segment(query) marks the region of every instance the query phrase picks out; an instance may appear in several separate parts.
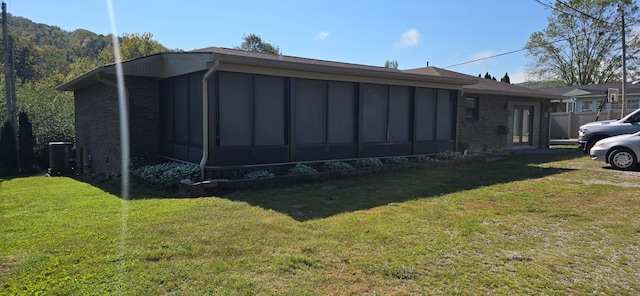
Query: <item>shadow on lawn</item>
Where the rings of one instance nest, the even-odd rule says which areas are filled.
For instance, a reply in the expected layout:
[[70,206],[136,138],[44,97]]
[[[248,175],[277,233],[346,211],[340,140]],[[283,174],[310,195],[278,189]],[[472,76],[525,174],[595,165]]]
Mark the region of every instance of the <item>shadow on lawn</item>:
[[[150,187],[147,183],[141,181],[135,178],[131,178],[129,189],[129,200],[166,198],[186,198],[178,193],[177,189],[171,190]],[[98,178],[94,178],[84,175],[79,175],[75,176],[69,176],[78,181],[89,184],[111,194],[120,198],[123,198],[122,193],[122,184],[120,178],[110,179]]]
[[368,209],[389,204],[424,198],[431,198],[455,192],[516,181],[540,178],[573,170],[569,168],[542,168],[531,164],[538,164],[584,157],[581,153],[571,151],[551,154],[509,155],[492,161],[424,170],[397,172],[389,172],[368,176],[326,181],[321,183],[311,183],[267,189],[232,192],[219,196],[230,200],[245,202],[252,205],[280,212],[300,221],[304,221],[328,217],[341,213]]
[[[540,178],[573,170],[569,168],[542,168],[528,164],[539,164],[585,157],[582,153],[569,150],[557,153],[537,154],[513,154],[495,157],[498,159],[480,163],[462,164],[431,169],[396,172],[387,172],[361,177],[355,177],[311,183],[304,183],[293,185],[282,185],[273,188],[222,192],[217,194],[220,198],[247,203],[251,205],[273,210],[288,215],[299,222],[328,217],[341,213],[368,209],[389,204],[424,198],[429,198],[465,190],[522,180]],[[176,190],[170,191],[151,188],[135,178],[131,180],[129,200],[159,198],[187,198]],[[84,176],[75,176],[77,180],[94,186],[121,198],[121,183],[119,179],[101,181]]]

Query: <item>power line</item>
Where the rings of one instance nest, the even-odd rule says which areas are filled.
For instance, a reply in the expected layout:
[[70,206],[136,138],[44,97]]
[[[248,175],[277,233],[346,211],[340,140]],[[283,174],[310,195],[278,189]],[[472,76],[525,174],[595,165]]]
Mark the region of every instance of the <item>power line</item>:
[[[556,0],[556,2],[581,15],[592,19],[598,21],[611,25],[612,23],[593,16],[587,13],[581,11],[564,2],[560,0]],[[576,15],[563,10],[557,8],[550,3],[546,3],[541,1],[542,0],[533,0],[535,1],[542,5],[559,13],[573,17],[577,17]]]
[[515,53],[520,52],[526,50],[526,48],[522,48],[522,49],[515,50],[499,54],[485,57],[464,62],[448,66],[442,68],[445,69],[458,66],[472,63],[482,61],[488,59]]
[[[520,49],[489,56],[472,60],[444,67],[443,69],[445,69],[467,64],[473,63],[493,58],[511,54],[516,53],[527,50],[527,48],[525,47]],[[595,17],[576,9],[560,0],[557,0],[557,2],[578,13],[582,15],[590,18],[607,24],[611,24],[611,23]],[[578,17],[575,15],[559,9],[555,7],[549,3],[545,3],[540,0],[533,0],[544,6],[560,13],[574,17]],[[572,39],[572,37],[557,40],[550,42],[551,44]],[[604,32],[595,32],[600,35]],[[589,34],[584,34],[585,37]]]
[[[472,60],[444,67],[442,68],[445,69],[450,68],[462,65],[468,64],[485,60],[493,58],[511,54],[527,50],[527,49],[528,48],[524,47],[523,48],[490,56],[485,57]],[[563,41],[567,41],[576,37],[569,37],[567,38],[563,38],[553,41],[549,42],[549,44],[551,44]],[[583,34],[585,35],[581,37],[585,37],[589,34]],[[602,32],[597,32],[595,33],[599,34]],[[588,33],[591,34],[593,33]]]
[[557,2],[570,9],[584,16],[592,19],[598,21],[611,25],[611,23],[609,22],[593,16],[579,10],[560,0],[557,0]]
[[576,16],[565,11],[559,9],[549,3],[545,3],[539,0],[533,0],[544,6],[555,11],[559,12],[559,13],[574,17]]

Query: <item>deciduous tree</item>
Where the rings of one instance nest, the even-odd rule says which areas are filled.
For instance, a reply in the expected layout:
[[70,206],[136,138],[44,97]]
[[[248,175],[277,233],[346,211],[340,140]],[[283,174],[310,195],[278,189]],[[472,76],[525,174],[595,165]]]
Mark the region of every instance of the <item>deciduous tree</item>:
[[[168,51],[165,47],[157,41],[153,39],[153,34],[149,33],[137,34],[139,33],[125,33],[120,39],[120,53],[122,61],[138,58],[158,53]],[[115,59],[113,51],[113,45],[110,44],[100,52],[100,61],[105,64],[110,63],[114,63]]]
[[249,51],[274,54],[280,54],[281,52],[279,47],[268,42],[263,41],[259,35],[254,34],[250,34],[243,37],[243,41],[241,45],[234,48]]
[[384,67],[389,68],[398,69],[398,64],[397,60],[386,60],[384,66]]
[[597,83],[603,83],[622,80],[620,74],[622,63],[621,49],[622,45],[621,12],[616,10],[618,5],[625,15],[627,39],[627,65],[630,70],[635,69],[638,63],[639,37],[636,31],[630,30],[638,25],[638,8],[634,1],[598,0],[567,0],[556,1],[548,18],[548,26],[542,31],[534,32],[526,46],[529,57],[534,60],[530,73],[542,80],[555,80],[560,81],[567,85],[579,85]]

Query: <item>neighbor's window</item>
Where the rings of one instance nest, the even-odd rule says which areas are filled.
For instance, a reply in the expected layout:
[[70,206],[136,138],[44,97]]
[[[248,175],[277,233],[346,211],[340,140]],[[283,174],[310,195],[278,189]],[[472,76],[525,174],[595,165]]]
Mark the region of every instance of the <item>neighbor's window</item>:
[[590,101],[582,101],[581,104],[581,112],[589,112],[593,111],[592,106],[592,102]]
[[640,108],[640,100],[636,99],[631,99],[633,100],[627,100],[626,104],[626,108],[629,112],[630,111]]
[[472,119],[477,120],[479,116],[479,111],[478,113],[479,105],[479,99],[474,97],[468,97],[470,98],[466,98],[466,111],[465,118],[468,119]]

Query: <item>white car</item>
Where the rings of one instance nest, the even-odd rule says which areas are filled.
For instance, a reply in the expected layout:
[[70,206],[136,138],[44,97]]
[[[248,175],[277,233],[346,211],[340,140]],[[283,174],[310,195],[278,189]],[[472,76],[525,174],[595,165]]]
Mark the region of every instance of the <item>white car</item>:
[[637,133],[614,136],[597,141],[590,150],[590,155],[592,160],[601,161],[608,163],[615,169],[624,170],[631,170],[638,166],[638,158],[640,155],[640,132],[635,132]]

